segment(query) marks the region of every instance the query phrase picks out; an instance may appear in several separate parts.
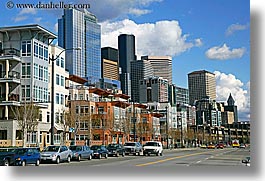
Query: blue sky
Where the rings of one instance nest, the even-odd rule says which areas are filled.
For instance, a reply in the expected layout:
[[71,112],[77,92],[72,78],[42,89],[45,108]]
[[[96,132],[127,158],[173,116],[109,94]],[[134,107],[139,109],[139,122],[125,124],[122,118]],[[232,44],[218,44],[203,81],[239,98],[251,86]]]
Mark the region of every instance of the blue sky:
[[[217,100],[222,101],[226,101],[231,92],[239,108],[239,120],[249,120],[250,114],[250,6],[250,2],[246,0],[137,0],[92,0],[80,1],[63,1],[66,3],[89,3],[91,7],[89,10],[97,16],[102,26],[102,46],[112,46],[117,48],[117,36],[121,33],[133,33],[136,37],[137,54],[138,58],[143,55],[168,55],[172,56],[173,63],[173,83],[179,86],[187,88],[187,74],[193,71],[204,69],[216,73],[217,89]],[[8,0],[0,2],[1,13],[0,20],[0,26],[7,26],[31,24],[40,24],[45,28],[57,34],[57,19],[63,14],[61,9],[44,10],[36,9],[20,9],[16,7],[9,9],[5,6]],[[27,0],[22,3],[34,3],[34,1]],[[58,3],[61,1],[51,1],[54,3]],[[43,3],[50,1],[40,1]],[[13,1],[15,4],[19,1]]]

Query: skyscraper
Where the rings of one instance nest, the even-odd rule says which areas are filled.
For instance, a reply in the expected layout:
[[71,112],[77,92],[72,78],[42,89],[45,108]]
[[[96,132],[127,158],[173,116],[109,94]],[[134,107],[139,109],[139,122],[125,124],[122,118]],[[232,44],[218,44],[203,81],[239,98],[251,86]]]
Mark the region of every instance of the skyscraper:
[[110,47],[105,47],[101,49],[101,57],[102,61],[101,63],[102,67],[101,72],[102,70],[102,78],[106,78],[114,80],[119,80],[119,72],[118,55],[118,50]]
[[194,104],[196,100],[200,100],[203,98],[208,97],[212,100],[216,100],[216,85],[215,74],[205,70],[198,70],[200,71],[195,71],[188,74],[188,79],[189,97],[189,101],[190,105],[194,105]]
[[[98,81],[101,77],[101,28],[97,21],[96,16],[90,13],[86,10],[79,10],[70,8],[72,9],[65,9],[62,18],[58,20],[58,45],[66,49],[66,63],[66,67],[69,71],[69,73],[87,79],[89,83],[93,84]],[[79,51],[71,50],[67,50],[68,49],[76,48],[79,47],[83,50]]]
[[135,49],[135,37],[134,35],[122,34],[118,36],[118,41],[119,59],[119,63],[121,70],[120,74],[121,88],[123,93],[128,95],[131,96],[131,77],[130,72],[131,74],[130,62],[136,60]]
[[143,56],[140,58],[146,60],[150,61],[151,64],[153,68],[154,74],[154,76],[163,77],[165,79],[167,79],[169,84],[172,84],[172,58],[169,56]]
[[132,99],[134,102],[138,102],[140,101],[139,94],[141,94],[141,92],[139,90],[139,88],[140,80],[148,78],[154,76],[153,71],[153,70],[152,66],[150,62],[146,60],[137,60],[135,61],[131,61],[131,95]]

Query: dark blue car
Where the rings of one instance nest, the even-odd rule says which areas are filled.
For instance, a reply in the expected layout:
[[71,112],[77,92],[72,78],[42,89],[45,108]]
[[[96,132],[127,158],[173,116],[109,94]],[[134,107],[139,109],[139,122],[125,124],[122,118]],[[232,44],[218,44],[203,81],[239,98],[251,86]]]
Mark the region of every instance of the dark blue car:
[[107,160],[108,156],[108,152],[107,148],[103,145],[94,145],[90,147],[91,151],[92,149],[94,154],[93,157],[94,158],[102,159],[100,158],[105,157]]
[[13,151],[15,154],[15,165],[18,166],[26,166],[28,164],[34,164],[39,167],[41,158],[40,153],[38,148],[18,148]]

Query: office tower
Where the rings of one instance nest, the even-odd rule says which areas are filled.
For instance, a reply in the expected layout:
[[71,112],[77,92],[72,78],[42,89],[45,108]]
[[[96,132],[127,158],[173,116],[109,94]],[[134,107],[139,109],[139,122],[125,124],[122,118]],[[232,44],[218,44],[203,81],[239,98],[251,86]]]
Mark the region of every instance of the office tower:
[[122,34],[118,36],[118,41],[119,59],[119,65],[121,69],[120,75],[121,87],[123,93],[128,95],[131,96],[131,77],[130,72],[131,74],[130,62],[136,60],[135,49],[135,37],[134,35]]
[[142,93],[139,90],[140,79],[141,80],[150,77],[154,76],[152,66],[150,62],[146,60],[137,60],[131,62],[131,95],[133,102],[139,102],[140,100],[138,95]]
[[169,56],[142,56],[141,59],[147,60],[151,62],[153,68],[154,74],[154,76],[163,77],[165,79],[167,79],[169,84],[172,84],[172,58]]
[[215,74],[205,70],[198,70],[200,71],[195,71],[188,74],[188,79],[189,97],[189,101],[190,105],[195,105],[195,101],[198,101],[204,98],[208,97],[212,100],[216,100],[216,85]]
[[[72,74],[87,79],[89,84],[94,84],[98,82],[101,77],[101,26],[97,22],[96,16],[90,13],[86,9],[81,10],[73,9],[64,9],[64,14],[61,19],[58,20],[58,45],[66,49],[66,63],[66,67],[69,71],[70,75]],[[81,51],[71,50],[67,50],[67,49],[78,48],[79,46],[82,50]]]
[[235,102],[231,94],[231,92],[227,101],[227,105],[225,107],[224,105],[224,110],[227,116],[227,119],[224,120],[226,121],[225,124],[229,124],[238,123],[238,119],[237,106],[236,107]]
[[105,48],[101,48],[101,55],[102,63],[101,61],[102,69],[101,67],[102,73],[102,78],[106,78],[112,80],[119,80],[119,71],[118,54],[118,50],[110,47],[103,47]]
[[139,90],[140,90],[139,102],[142,103],[158,102],[163,103],[168,103],[168,80],[161,77],[151,77],[147,78],[140,80]]

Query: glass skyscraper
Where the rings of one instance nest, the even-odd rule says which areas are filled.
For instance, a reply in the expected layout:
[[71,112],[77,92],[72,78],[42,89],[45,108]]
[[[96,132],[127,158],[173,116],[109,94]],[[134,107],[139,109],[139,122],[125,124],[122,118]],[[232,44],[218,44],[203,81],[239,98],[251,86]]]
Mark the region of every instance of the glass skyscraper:
[[86,10],[69,9],[65,9],[62,18],[58,20],[58,45],[66,49],[76,48],[80,47],[82,49],[81,51],[71,50],[66,50],[66,67],[69,71],[70,76],[72,74],[87,79],[89,84],[94,84],[100,80],[101,76],[101,26],[97,22],[96,16],[90,13]]

